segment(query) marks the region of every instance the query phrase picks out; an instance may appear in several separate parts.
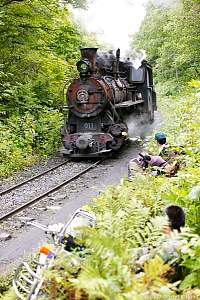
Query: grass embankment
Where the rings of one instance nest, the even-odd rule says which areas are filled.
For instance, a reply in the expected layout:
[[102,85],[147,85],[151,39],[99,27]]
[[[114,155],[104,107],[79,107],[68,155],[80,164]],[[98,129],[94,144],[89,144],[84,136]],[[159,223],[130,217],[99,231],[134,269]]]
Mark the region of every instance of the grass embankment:
[[0,137],[1,141],[0,154],[0,178],[6,177],[13,174],[13,172],[17,171],[26,166],[32,164],[40,158],[54,153],[60,144],[60,134],[59,129],[61,125],[61,114],[57,111],[53,109],[46,109],[46,111],[38,112],[37,118],[29,113],[26,113],[23,117],[16,114],[11,117],[4,123],[0,122]]
[[[108,189],[89,205],[89,209],[97,215],[97,228],[86,233],[85,242],[90,255],[82,255],[78,264],[74,265],[73,260],[78,254],[66,258],[61,256],[54,270],[50,272],[47,287],[50,299],[67,299],[67,297],[74,299],[107,299],[111,300],[124,299],[148,299],[159,295],[160,299],[169,299],[170,296],[179,294],[197,299],[200,295],[200,263],[199,259],[200,249],[200,158],[200,99],[191,92],[181,97],[161,98],[160,105],[163,111],[164,123],[163,130],[167,135],[169,142],[174,145],[178,144],[183,146],[186,153],[182,158],[182,166],[177,175],[171,178],[163,176],[156,177],[140,174],[134,178],[133,182],[124,181],[119,185]],[[165,207],[170,204],[177,204],[182,206],[186,213],[186,229],[180,234],[176,233],[171,237],[165,237],[162,232],[162,220],[160,216],[164,214]],[[179,242],[177,253],[174,251],[173,244],[178,238]]]
[[[182,158],[182,166],[177,175],[171,178],[163,176],[153,177],[139,173],[131,183],[125,179],[120,185],[109,188],[90,204],[87,208],[95,213],[97,217],[97,228],[86,230],[84,240],[87,251],[82,251],[81,256],[76,252],[66,256],[62,254],[57,258],[55,267],[47,274],[46,289],[47,294],[46,299],[92,299],[125,300],[153,299],[157,296],[161,299],[168,299],[172,296],[183,295],[183,299],[198,299],[200,295],[200,263],[199,259],[200,249],[200,167],[200,99],[193,94],[189,93],[183,97],[162,98],[160,104],[163,112],[164,122],[163,131],[167,133],[168,141],[172,144],[178,144],[183,146],[186,153]],[[180,234],[175,233],[170,237],[163,236],[162,229],[164,209],[169,204],[177,204],[182,206],[186,213],[186,221],[187,229]],[[174,244],[178,242],[178,250],[174,252]],[[149,148],[152,150],[152,144]]]

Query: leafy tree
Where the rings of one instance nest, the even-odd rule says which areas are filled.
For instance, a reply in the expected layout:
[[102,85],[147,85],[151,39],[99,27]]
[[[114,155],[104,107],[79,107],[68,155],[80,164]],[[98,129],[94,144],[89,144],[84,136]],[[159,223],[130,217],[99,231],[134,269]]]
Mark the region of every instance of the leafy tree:
[[[82,40],[89,41],[89,34],[87,39],[83,38],[84,32],[80,30],[78,26],[73,23],[68,7],[69,1],[65,1],[64,5],[58,0],[24,0],[20,1],[8,0],[0,0],[0,115],[1,137],[1,146],[0,150],[1,156],[0,176],[9,175],[12,171],[20,168],[28,163],[32,162],[36,155],[42,155],[51,154],[59,144],[60,140],[59,128],[61,125],[61,116],[57,110],[63,101],[63,91],[64,81],[68,82],[73,78],[76,73],[76,61],[80,58],[80,53],[79,49],[82,44]],[[70,2],[72,4],[82,5],[87,2],[83,0]]]
[[197,78],[199,74],[198,68],[200,61],[199,52],[200,36],[199,38],[200,8],[200,3],[196,0],[188,1],[190,0],[182,0],[180,3],[172,6],[163,6],[159,5],[154,2],[150,2],[147,11],[148,11],[140,29],[139,33],[135,34],[132,41],[132,48],[136,47],[136,50],[145,49],[149,61],[155,68],[156,78],[158,82],[169,81],[173,81],[177,87],[181,83]]
[[[71,4],[74,8],[84,8],[84,10],[87,6],[88,2],[87,0],[62,0],[58,3],[61,5]],[[2,3],[1,7],[8,5],[14,2],[21,2],[25,0],[6,0]]]
[[80,34],[70,19],[70,15],[67,9],[59,6],[58,1],[51,1],[51,3],[45,0],[35,0],[33,1],[25,0],[18,2],[5,2],[1,10],[0,21],[0,43],[1,41],[0,49],[2,70],[5,74],[6,80],[1,86],[2,94],[1,112],[6,112],[7,116],[11,115],[13,111],[19,110],[19,112],[23,112],[27,109],[32,111],[37,110],[40,105],[45,105],[49,107],[57,107],[62,97],[62,84],[65,77],[69,75],[73,70],[74,63],[79,54]]

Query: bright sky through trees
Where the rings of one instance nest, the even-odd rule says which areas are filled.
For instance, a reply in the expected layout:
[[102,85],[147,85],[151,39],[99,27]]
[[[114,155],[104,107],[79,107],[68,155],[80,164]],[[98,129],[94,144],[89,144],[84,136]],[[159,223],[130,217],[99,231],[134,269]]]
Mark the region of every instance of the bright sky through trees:
[[144,4],[147,0],[94,0],[87,10],[76,9],[74,12],[76,20],[77,20],[86,27],[87,30],[91,32],[96,32],[98,37],[99,41],[104,42],[111,44],[115,48],[120,48],[123,55],[129,48],[130,38],[129,36],[138,30],[142,20],[145,15],[145,9]]

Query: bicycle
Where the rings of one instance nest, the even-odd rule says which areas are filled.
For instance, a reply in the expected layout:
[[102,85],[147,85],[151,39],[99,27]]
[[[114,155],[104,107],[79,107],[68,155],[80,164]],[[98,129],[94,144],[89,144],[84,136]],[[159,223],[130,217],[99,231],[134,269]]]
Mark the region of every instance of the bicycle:
[[52,266],[56,256],[59,251],[64,251],[69,252],[78,247],[79,250],[82,250],[81,246],[75,243],[75,238],[80,235],[80,233],[77,227],[86,226],[94,227],[96,223],[96,219],[95,215],[89,212],[82,209],[77,209],[70,219],[66,224],[55,224],[46,226],[42,224],[37,222],[31,221],[26,222],[27,225],[31,225],[40,229],[50,236],[52,241],[50,246],[43,245],[39,248],[38,259],[33,259],[30,263],[26,262],[22,262],[16,270],[14,275],[13,282],[13,286],[16,296],[21,300],[36,300],[39,295],[44,279],[43,275],[44,271]]

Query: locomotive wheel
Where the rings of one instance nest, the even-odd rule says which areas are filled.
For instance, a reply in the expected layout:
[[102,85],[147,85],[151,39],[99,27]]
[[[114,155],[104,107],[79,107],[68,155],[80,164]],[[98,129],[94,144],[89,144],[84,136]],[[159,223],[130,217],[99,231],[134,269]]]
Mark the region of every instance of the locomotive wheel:
[[118,137],[116,137],[114,138],[115,144],[114,143],[110,143],[109,146],[112,150],[116,151],[120,149],[124,143],[125,138],[122,136]]
[[112,125],[111,125],[109,129],[109,134],[110,132],[113,136],[118,137],[121,135],[121,130],[122,132],[120,124],[114,124]]

